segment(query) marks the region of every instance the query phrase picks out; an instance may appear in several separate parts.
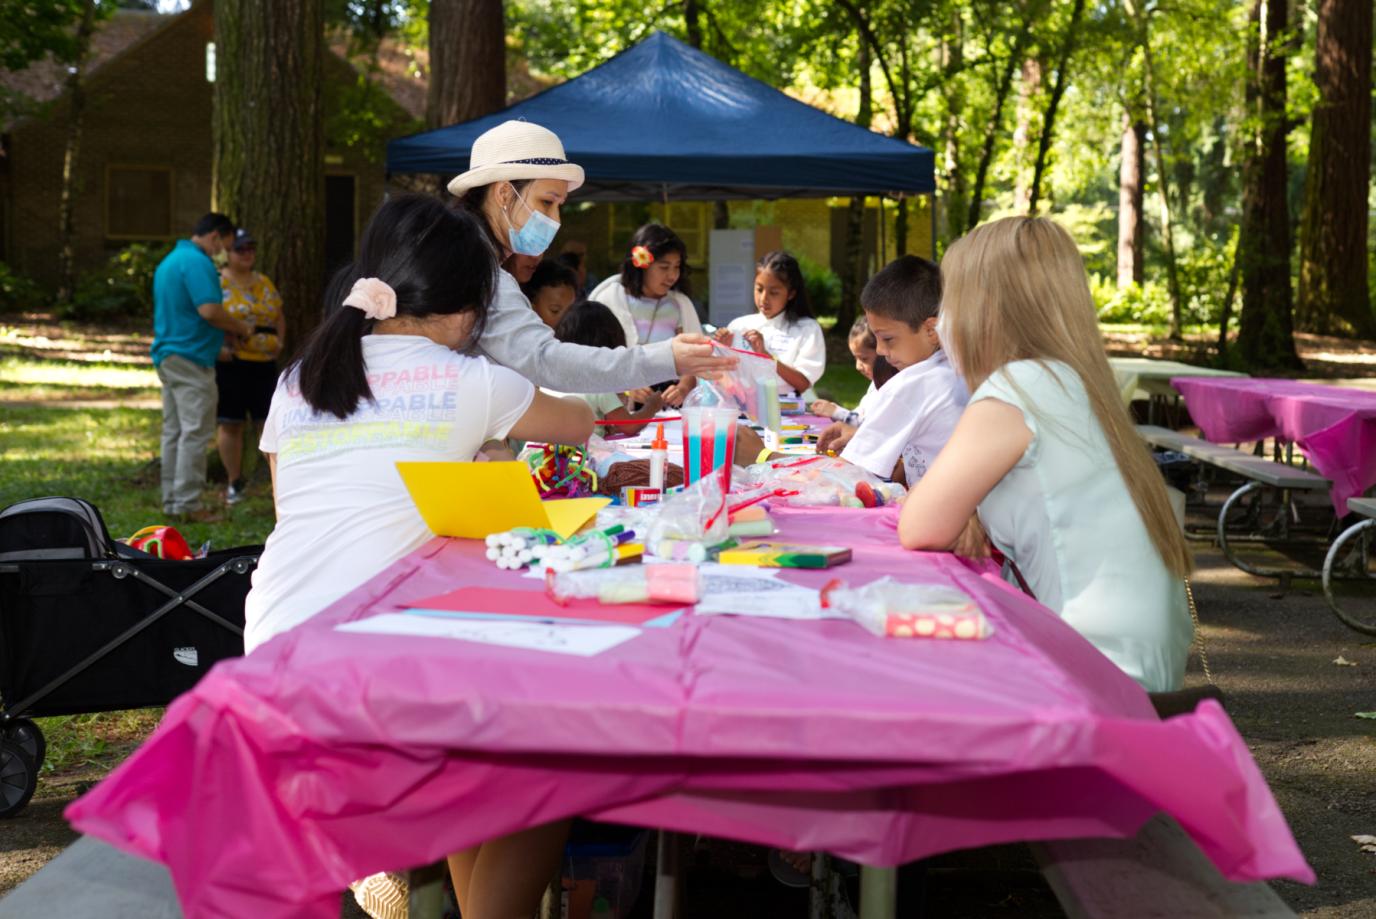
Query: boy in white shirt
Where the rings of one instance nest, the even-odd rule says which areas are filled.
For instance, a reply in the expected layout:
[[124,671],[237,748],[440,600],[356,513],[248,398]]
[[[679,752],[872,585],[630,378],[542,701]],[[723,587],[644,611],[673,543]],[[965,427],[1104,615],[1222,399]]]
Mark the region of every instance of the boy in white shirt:
[[[819,439],[818,452],[841,450],[840,457],[880,477],[915,484],[950,437],[968,399],[968,390],[943,353],[935,329],[941,297],[941,276],[937,265],[909,254],[893,261],[870,279],[861,294],[861,305],[876,341],[876,351],[899,371],[875,395],[859,428],[837,423],[827,428]],[[741,433],[738,429],[737,462],[753,463],[766,457],[741,448]]]

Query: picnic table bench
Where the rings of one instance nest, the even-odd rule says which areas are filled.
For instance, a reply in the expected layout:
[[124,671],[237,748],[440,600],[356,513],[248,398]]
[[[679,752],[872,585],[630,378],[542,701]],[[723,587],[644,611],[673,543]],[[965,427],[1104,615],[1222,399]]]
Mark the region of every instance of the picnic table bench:
[[1149,445],[1183,454],[1201,464],[1213,467],[1243,478],[1244,483],[1231,493],[1219,510],[1215,531],[1220,549],[1231,564],[1243,571],[1257,576],[1279,578],[1284,584],[1294,577],[1319,577],[1321,572],[1313,570],[1261,566],[1241,558],[1236,553],[1233,543],[1247,540],[1231,529],[1229,522],[1232,510],[1252,498],[1247,519],[1255,525],[1259,519],[1259,497],[1264,488],[1280,492],[1280,511],[1273,520],[1272,533],[1259,533],[1249,541],[1290,540],[1291,498],[1293,492],[1327,492],[1333,483],[1314,472],[1180,432],[1153,425],[1142,425],[1137,428],[1139,436]]
[[[1149,821],[1133,839],[1075,839],[1032,844],[1033,853],[1058,900],[1071,919],[1100,919],[1191,916],[1212,919],[1284,919],[1295,915],[1265,882],[1243,884],[1226,881],[1173,820],[1161,814]],[[26,919],[38,915],[99,915],[109,919],[180,919],[183,915],[166,867],[125,853],[92,837],[81,837],[60,855],[0,901],[0,919]],[[862,878],[861,917],[891,915],[893,869],[865,869]],[[411,898],[406,914],[411,919],[439,919],[438,883],[418,883],[421,871],[412,873]],[[667,891],[662,877],[655,892],[655,919],[675,919],[683,915],[673,883]]]

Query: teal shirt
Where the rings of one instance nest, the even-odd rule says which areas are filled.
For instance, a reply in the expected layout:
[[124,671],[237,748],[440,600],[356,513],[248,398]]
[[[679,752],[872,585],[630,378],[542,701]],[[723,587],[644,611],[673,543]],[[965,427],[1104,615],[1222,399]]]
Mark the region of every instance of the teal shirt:
[[154,365],[158,366],[169,355],[175,354],[204,367],[213,367],[224,340],[224,332],[211,325],[198,314],[197,307],[202,304],[223,302],[219,274],[211,258],[189,239],[181,239],[155,270],[153,286],[154,304],[154,337],[151,354]]

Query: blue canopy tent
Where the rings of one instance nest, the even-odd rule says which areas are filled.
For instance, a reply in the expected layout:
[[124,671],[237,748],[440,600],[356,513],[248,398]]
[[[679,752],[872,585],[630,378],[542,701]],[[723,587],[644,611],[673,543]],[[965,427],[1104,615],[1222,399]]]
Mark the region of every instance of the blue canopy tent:
[[590,71],[499,112],[470,121],[389,141],[386,170],[391,174],[436,173],[451,176],[467,169],[471,143],[487,129],[509,119],[524,119],[552,129],[563,140],[568,158],[585,168],[586,184],[576,193],[578,200],[631,200],[814,197],[932,193],[935,188],[933,151],[849,123],[798,101],[659,31],[649,38]]

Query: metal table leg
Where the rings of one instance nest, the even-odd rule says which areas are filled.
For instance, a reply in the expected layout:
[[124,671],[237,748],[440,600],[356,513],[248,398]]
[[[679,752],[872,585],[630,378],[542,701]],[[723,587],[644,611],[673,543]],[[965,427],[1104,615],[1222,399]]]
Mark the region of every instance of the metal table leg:
[[653,919],[678,919],[683,913],[683,835],[666,830],[660,830],[658,834],[657,859],[653,905]]
[[897,869],[861,866],[859,919],[895,919],[897,902]]

